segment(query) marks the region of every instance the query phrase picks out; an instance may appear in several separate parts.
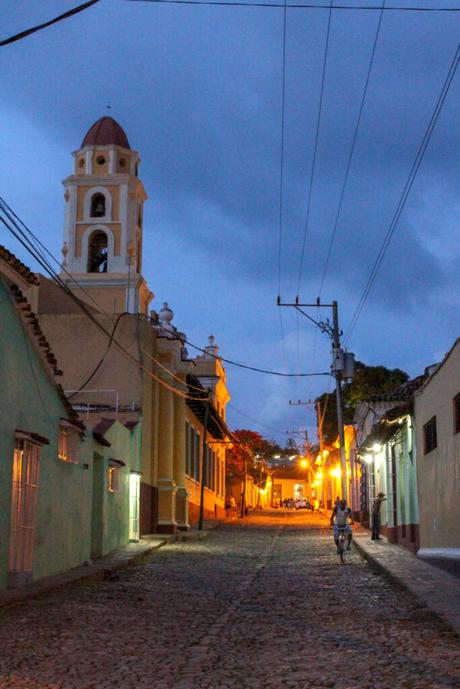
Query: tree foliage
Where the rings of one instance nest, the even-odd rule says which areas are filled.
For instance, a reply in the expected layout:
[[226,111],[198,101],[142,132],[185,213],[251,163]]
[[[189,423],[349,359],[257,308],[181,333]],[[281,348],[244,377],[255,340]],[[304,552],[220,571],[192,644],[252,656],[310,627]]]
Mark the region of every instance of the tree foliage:
[[260,477],[260,460],[266,460],[277,454],[292,454],[292,449],[288,441],[286,448],[283,448],[272,440],[264,437],[258,432],[248,429],[239,429],[232,432],[240,442],[235,443],[232,448],[227,450],[226,459],[226,470],[227,476],[230,482],[235,479],[240,480],[244,477],[245,463],[248,474],[252,475],[257,483]]
[[[385,393],[408,381],[409,377],[407,373],[398,368],[394,369],[388,369],[383,366],[367,366],[357,360],[354,380],[343,385],[343,400],[344,424],[352,423],[355,411],[360,401],[372,398],[373,396]],[[317,398],[320,403],[322,411],[326,407],[323,425],[323,435],[325,442],[331,443],[337,438],[337,414],[336,395],[335,391],[331,393],[324,393]]]

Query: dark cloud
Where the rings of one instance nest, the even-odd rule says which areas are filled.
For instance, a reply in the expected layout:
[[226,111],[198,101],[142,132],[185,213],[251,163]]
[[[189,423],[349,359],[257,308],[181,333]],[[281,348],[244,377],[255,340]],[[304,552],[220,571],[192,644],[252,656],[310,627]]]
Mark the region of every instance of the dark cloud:
[[[145,216],[145,273],[158,297],[172,299],[181,325],[202,345],[208,329],[215,330],[228,353],[272,367],[296,367],[297,322],[285,313],[283,331],[289,359],[284,360],[281,329],[275,299],[278,292],[278,216],[281,130],[282,10],[170,6],[123,2],[100,4],[70,20],[3,49],[2,89],[5,99],[4,161],[11,171],[4,184],[30,222],[36,222],[56,252],[62,241],[62,192],[59,182],[71,169],[70,150],[77,149],[87,128],[111,105],[114,117],[125,127],[131,143],[142,155],[142,177],[150,197]],[[386,232],[457,45],[460,15],[385,13],[361,127],[323,295],[340,300],[343,323],[349,321]],[[445,299],[459,290],[457,230],[459,145],[457,76],[438,123],[420,172],[354,336],[365,357],[415,365],[441,348],[447,349],[458,324],[455,304]],[[318,155],[302,279],[302,295],[314,299],[318,292],[378,18],[377,12],[333,12]],[[319,95],[327,12],[292,10],[288,11],[282,259],[282,294],[287,299],[296,295]],[[284,401],[278,411],[275,395],[296,394],[296,383],[286,389],[264,381],[245,392],[247,374],[232,372],[236,399],[273,420],[285,418]],[[18,14],[12,4],[4,10],[3,36],[71,7],[47,0]],[[315,366],[310,338],[303,351],[305,366]],[[400,334],[393,341],[380,335],[386,327]],[[444,314],[450,326],[440,328]],[[321,391],[319,381],[308,389]],[[312,335],[301,327],[301,338]]]

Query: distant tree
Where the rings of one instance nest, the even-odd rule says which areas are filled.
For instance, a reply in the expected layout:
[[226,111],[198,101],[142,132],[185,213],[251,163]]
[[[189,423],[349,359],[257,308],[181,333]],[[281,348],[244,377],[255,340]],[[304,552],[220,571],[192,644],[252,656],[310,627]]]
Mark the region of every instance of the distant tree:
[[[355,411],[359,402],[370,398],[376,395],[388,392],[409,380],[408,374],[398,368],[394,369],[388,369],[383,366],[367,366],[357,360],[354,380],[343,385],[344,424],[352,423]],[[331,393],[324,393],[317,398],[322,410],[326,409],[323,426],[323,435],[326,442],[331,443],[337,438],[337,416],[336,395],[335,391]]]
[[252,475],[257,483],[260,478],[260,462],[269,459],[275,455],[293,454],[292,448],[287,449],[280,446],[272,440],[264,437],[258,432],[248,429],[238,429],[232,432],[238,441],[231,448],[227,450],[226,459],[226,472],[229,483],[235,479],[240,480],[244,477],[245,462],[248,473]]

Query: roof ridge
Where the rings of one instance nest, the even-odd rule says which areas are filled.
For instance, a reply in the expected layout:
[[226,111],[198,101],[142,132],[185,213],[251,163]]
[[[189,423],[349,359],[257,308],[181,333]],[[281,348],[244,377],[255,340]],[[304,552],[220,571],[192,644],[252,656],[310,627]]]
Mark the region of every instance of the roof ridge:
[[9,286],[12,293],[15,305],[28,336],[34,339],[38,353],[48,371],[52,377],[55,386],[59,396],[65,407],[70,418],[74,420],[79,418],[77,413],[73,408],[66,396],[62,387],[55,379],[58,376],[63,376],[62,370],[58,368],[58,363],[52,348],[42,330],[37,315],[33,312],[27,299],[18,286],[14,284],[10,284]]
[[39,285],[39,280],[36,274],[27,266],[11,252],[2,245],[0,245],[0,259],[4,260],[5,262],[31,285]]

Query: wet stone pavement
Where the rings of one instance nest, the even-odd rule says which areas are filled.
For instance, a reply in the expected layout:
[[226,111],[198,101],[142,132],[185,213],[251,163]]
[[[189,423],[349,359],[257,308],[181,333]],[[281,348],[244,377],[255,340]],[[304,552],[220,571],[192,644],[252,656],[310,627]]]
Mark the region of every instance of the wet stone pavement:
[[120,571],[112,581],[78,584],[38,598],[0,609],[0,689],[314,689],[328,686],[343,689],[434,689],[460,686],[460,642],[448,628],[408,594],[395,586],[353,550],[344,565],[340,565],[326,521],[305,513],[255,515],[244,523],[234,522],[213,531],[205,541],[173,544],[156,551],[146,563]]

